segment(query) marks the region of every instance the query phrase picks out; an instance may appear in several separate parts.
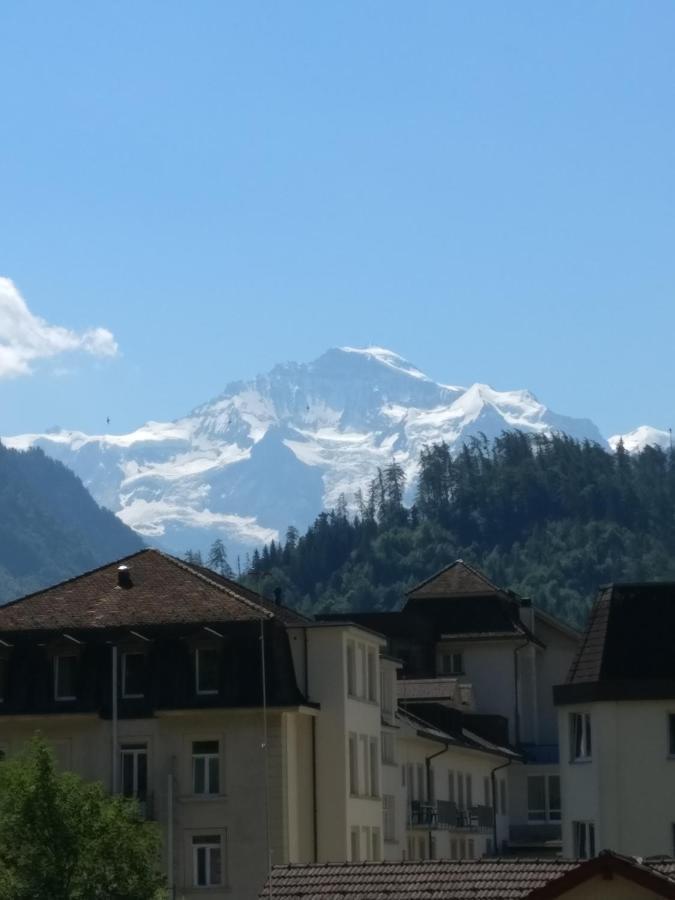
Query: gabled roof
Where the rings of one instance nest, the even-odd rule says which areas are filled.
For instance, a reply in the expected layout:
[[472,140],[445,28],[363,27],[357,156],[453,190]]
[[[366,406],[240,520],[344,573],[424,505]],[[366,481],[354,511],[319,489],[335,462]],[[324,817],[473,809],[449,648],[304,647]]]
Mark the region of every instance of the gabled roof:
[[386,863],[343,863],[301,864],[274,867],[271,878],[272,892],[267,885],[260,894],[260,899],[272,896],[281,900],[383,900],[456,900],[541,900],[545,898],[562,897],[576,886],[599,876],[607,879],[605,895],[610,897],[611,878],[617,876],[652,891],[655,897],[675,898],[675,882],[669,874],[674,861],[642,861],[605,851],[592,860],[534,859],[512,858],[451,861],[447,860],[390,862]]
[[[276,618],[285,625],[306,622],[304,618],[286,608],[278,607],[251,591],[206,569],[186,563],[154,549],[146,549],[41,591],[0,606],[0,632],[74,630],[100,629],[138,626],[237,622]],[[118,569],[121,564],[128,567],[131,587],[121,587],[118,583]]]
[[593,606],[583,638],[564,685],[554,688],[556,703],[579,702],[585,700],[654,698],[675,697],[675,655],[672,650],[672,636],[675,631],[675,584],[663,582],[612,584],[601,589]]
[[503,593],[499,587],[489,580],[485,574],[474,568],[460,559],[450,564],[418,584],[406,593],[409,599],[436,598],[454,596],[463,596],[493,594]]

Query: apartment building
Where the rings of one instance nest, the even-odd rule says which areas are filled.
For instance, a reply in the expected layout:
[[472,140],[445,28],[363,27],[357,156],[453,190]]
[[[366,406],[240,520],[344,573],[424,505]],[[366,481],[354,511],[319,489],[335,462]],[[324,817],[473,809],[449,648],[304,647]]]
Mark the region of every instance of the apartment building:
[[[471,692],[471,707],[458,705],[474,717],[465,724],[496,746],[514,748],[519,755],[502,775],[508,810],[508,831],[499,830],[497,850],[543,854],[558,852],[561,840],[561,811],[557,713],[553,703],[553,687],[564,679],[575,656],[581,637],[580,633],[534,606],[530,600],[495,585],[482,573],[460,559],[411,589],[400,612],[349,615],[344,617],[387,636],[387,653],[401,660],[399,689],[405,698],[406,682],[426,681],[431,685],[453,678]],[[426,704],[424,717],[434,716],[434,704]]]
[[675,631],[675,583],[647,584],[614,584],[601,589],[592,610],[580,649],[566,680],[554,691],[559,717],[562,792],[563,796],[563,854],[589,858],[605,848],[636,856],[673,855],[675,850],[675,655],[672,642]]

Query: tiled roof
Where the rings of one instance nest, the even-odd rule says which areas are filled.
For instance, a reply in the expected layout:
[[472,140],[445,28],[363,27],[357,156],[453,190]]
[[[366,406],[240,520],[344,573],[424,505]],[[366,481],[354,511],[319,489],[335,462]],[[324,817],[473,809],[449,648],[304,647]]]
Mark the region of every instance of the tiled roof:
[[[97,629],[121,627],[246,621],[275,618],[286,624],[295,623],[297,614],[264,600],[252,592],[205,569],[190,565],[153,549],[147,549],[0,607],[0,632],[79,629]],[[128,566],[132,587],[120,587],[118,583],[118,568],[121,564]]]
[[266,885],[260,895],[260,899],[272,896],[281,900],[520,900],[540,898],[564,897],[567,892],[588,879],[613,873],[650,889],[655,896],[675,898],[675,882],[670,876],[675,867],[673,860],[639,860],[604,851],[598,857],[589,860],[531,859],[516,858],[449,861],[445,860],[380,863],[336,863],[278,866],[272,870],[272,893]]
[[457,560],[415,586],[407,594],[412,599],[435,597],[446,597],[450,595],[473,595],[496,594],[501,592],[499,587],[489,580],[483,573],[461,560]]
[[[504,859],[440,861],[382,863],[293,865],[273,868],[273,897],[286,900],[400,900],[519,900],[535,889],[579,866],[575,861]],[[261,898],[268,896],[262,891]]]
[[585,699],[610,699],[675,696],[675,655],[672,651],[672,635],[675,631],[675,583],[655,582],[644,584],[613,584],[601,589],[592,609],[584,636],[565,683],[555,689],[556,700],[561,703]]

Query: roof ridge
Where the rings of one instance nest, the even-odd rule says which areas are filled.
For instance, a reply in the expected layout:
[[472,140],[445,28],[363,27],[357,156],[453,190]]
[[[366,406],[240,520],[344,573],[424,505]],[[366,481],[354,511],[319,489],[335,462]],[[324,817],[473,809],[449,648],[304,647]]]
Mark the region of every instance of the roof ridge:
[[461,565],[467,569],[474,575],[498,593],[505,593],[505,589],[499,587],[484,574],[473,566],[462,559],[459,558],[444,566],[406,591],[406,597],[414,593],[439,576],[456,566]]

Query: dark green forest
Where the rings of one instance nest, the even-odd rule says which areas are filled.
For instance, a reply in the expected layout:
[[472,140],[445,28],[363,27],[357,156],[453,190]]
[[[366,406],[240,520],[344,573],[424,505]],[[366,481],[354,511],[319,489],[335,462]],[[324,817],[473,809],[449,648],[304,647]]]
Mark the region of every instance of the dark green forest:
[[22,452],[9,449],[0,444],[0,603],[65,579],[97,566],[141,549],[143,545],[139,537],[111,512],[99,507],[77,477],[62,464],[49,458],[38,448]]
[[404,505],[405,480],[402,469],[394,463],[379,472],[365,494],[357,494],[357,510],[350,514],[343,498],[334,510],[320,514],[304,535],[290,527],[283,542],[270,544],[255,552],[244,581],[269,596],[281,587],[285,602],[307,612],[385,610],[399,607],[408,588],[458,557],[484,570],[498,585],[509,587],[572,624],[582,625],[598,585],[612,581],[675,579],[675,455],[652,446],[630,456],[621,445],[614,454],[591,442],[581,443],[564,436],[534,436],[509,431],[493,442],[475,439],[453,457],[444,443],[426,447],[421,454],[414,504]]

